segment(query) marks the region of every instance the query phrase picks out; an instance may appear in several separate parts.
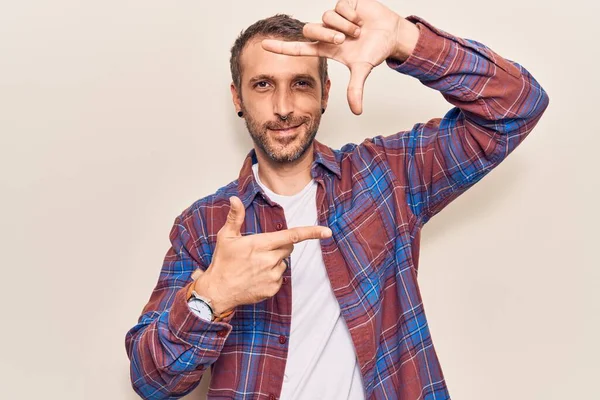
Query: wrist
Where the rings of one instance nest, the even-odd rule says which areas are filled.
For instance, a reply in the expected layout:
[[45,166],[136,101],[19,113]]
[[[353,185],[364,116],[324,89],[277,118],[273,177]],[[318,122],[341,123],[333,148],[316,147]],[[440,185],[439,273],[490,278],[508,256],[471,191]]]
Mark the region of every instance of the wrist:
[[390,58],[403,62],[407,60],[413,53],[418,41],[420,34],[420,30],[416,24],[402,17],[400,17],[396,31],[396,38],[395,45],[389,57]]
[[217,285],[215,285],[211,275],[208,270],[197,278],[194,285],[192,287],[197,294],[210,300],[212,310],[215,316],[218,316],[236,307],[228,299],[224,298],[220,295],[223,291],[218,289]]

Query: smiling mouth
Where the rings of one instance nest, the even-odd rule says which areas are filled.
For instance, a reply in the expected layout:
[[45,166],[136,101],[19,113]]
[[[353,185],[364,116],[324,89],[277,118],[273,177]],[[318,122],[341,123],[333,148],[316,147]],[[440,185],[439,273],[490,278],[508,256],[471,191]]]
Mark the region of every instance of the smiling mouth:
[[302,125],[302,124],[296,126],[282,129],[273,129],[269,128],[269,130],[279,133],[285,134],[286,133],[290,133],[292,132]]

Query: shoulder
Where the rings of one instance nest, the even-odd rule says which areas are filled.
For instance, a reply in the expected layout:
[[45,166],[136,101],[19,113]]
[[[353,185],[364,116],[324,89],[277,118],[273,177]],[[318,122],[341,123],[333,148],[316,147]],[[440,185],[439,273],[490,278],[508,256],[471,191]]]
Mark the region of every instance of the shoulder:
[[223,208],[227,208],[226,213],[228,212],[229,206],[229,198],[232,196],[238,196],[238,180],[235,180],[220,188],[215,192],[197,200],[181,212],[177,218],[182,223],[196,218],[203,219],[208,215],[212,215],[216,212],[220,212]]
[[349,168],[355,171],[360,171],[361,173],[368,172],[374,168],[379,169],[387,169],[385,153],[378,143],[379,136],[372,138],[365,138],[362,142],[357,144],[353,143],[348,143],[344,145],[338,150],[335,151],[336,157],[341,160],[340,164],[343,170],[345,168]]

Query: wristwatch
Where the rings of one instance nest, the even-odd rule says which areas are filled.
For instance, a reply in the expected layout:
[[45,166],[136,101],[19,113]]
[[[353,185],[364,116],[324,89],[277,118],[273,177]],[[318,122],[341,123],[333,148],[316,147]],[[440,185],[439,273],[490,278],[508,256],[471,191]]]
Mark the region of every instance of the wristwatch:
[[214,312],[211,303],[210,299],[207,298],[200,295],[194,290],[192,290],[190,296],[187,301],[189,306],[200,318],[210,322],[214,321]]
[[211,322],[220,322],[235,312],[233,308],[219,315],[215,314],[212,303],[210,298],[205,297],[199,294],[195,290],[195,279],[188,286],[186,296],[187,303],[194,313],[202,319]]

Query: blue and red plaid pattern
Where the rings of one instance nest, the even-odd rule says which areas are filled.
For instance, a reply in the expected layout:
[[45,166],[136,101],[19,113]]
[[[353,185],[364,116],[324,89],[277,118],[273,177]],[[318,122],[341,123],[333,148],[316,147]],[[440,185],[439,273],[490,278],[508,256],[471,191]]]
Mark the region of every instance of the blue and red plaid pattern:
[[[456,37],[434,27],[419,17],[409,18],[420,28],[420,37],[414,52],[403,64],[387,59],[388,66],[399,72],[418,78],[423,84],[440,92],[454,107],[445,116],[389,136],[379,136],[333,150],[315,140],[311,174],[318,184],[317,201],[319,224],[332,228],[333,237],[321,240],[322,254],[332,287],[353,340],[368,399],[450,399],[449,394],[433,344],[417,281],[420,230],[429,219],[499,164],[532,130],[548,105],[549,97],[528,71],[518,64],[503,58],[481,43]],[[224,322],[210,323],[200,319],[186,306],[185,295],[193,270],[210,266],[218,230],[224,225],[231,195],[239,196],[247,211],[241,234],[247,235],[287,228],[283,210],[269,199],[255,181],[251,167],[257,160],[252,150],[244,162],[238,179],[209,196],[197,201],[176,218],[170,236],[172,245],[165,257],[157,284],[137,323],[126,335],[126,349],[131,362],[131,381],[137,393],[147,399],[168,399],[183,396],[197,386],[205,369],[213,368],[208,398],[247,399],[277,399],[281,391],[289,341],[278,340],[290,335],[292,293],[290,268],[285,273],[286,282],[274,297],[259,303],[240,306]]]

